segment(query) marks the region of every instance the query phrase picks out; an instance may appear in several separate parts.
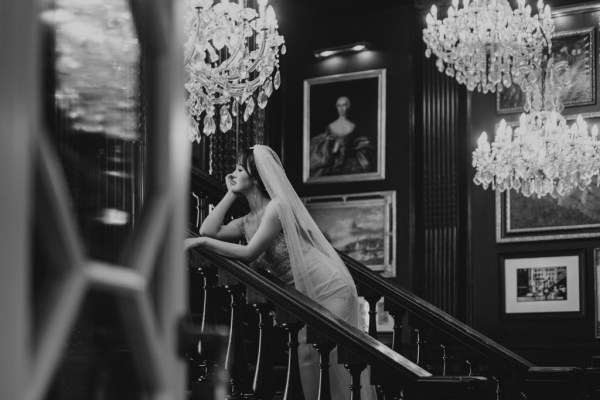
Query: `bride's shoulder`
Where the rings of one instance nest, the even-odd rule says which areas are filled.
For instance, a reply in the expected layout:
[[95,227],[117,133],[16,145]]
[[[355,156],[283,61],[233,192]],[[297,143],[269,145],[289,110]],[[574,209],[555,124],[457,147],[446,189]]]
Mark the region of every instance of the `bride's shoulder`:
[[276,198],[275,199],[271,199],[267,205],[267,209],[271,209],[274,210],[278,208],[281,203],[280,199]]

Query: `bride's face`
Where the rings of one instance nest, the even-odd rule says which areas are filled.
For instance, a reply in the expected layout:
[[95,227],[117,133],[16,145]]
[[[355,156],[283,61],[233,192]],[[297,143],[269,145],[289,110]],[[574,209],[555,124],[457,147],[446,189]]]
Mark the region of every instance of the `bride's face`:
[[252,179],[249,175],[244,167],[240,165],[237,165],[235,170],[232,174],[232,191],[239,193],[242,193],[249,190],[253,187],[254,183]]

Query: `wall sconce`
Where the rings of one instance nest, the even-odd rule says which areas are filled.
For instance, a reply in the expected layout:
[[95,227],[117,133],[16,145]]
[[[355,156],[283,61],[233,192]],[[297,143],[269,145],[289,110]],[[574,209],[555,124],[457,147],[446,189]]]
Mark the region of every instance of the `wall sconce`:
[[339,46],[326,48],[314,51],[315,58],[320,59],[343,53],[356,52],[367,50],[370,48],[370,44],[366,41],[358,42]]

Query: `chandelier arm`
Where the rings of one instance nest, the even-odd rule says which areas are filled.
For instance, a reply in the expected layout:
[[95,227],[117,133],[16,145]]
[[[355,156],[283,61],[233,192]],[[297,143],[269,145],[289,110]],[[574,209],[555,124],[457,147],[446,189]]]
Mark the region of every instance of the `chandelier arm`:
[[[238,39],[238,45],[234,52],[228,59],[228,60],[213,70],[214,71],[220,74],[223,70],[227,70],[229,67],[235,60],[241,49],[245,47],[245,32],[246,24],[245,22],[240,30],[240,34],[241,38]],[[239,79],[239,75],[230,77],[233,79]]]
[[[266,32],[261,36],[263,36],[259,55],[258,56],[254,62],[248,70],[248,73],[253,72],[254,72],[257,67],[259,63],[259,62],[263,56],[266,49]],[[263,28],[264,31],[267,31],[267,28]]]
[[538,11],[537,17],[539,24],[540,28],[539,28],[542,35],[546,44],[547,55],[550,56],[552,53],[552,45],[551,36],[549,39],[544,30],[544,29],[541,28],[542,26],[539,9]]

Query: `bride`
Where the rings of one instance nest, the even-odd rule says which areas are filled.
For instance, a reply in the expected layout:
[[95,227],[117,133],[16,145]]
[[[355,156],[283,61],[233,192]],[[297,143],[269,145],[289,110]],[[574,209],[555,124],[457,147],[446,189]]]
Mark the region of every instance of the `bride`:
[[[200,237],[186,239],[185,248],[200,246],[214,251],[224,256],[234,258],[266,269],[274,275],[314,300],[353,326],[359,327],[358,301],[355,284],[345,265],[320,231],[292,187],[275,152],[267,146],[257,145],[240,153],[235,171],[226,177],[227,193],[205,220],[200,229]],[[306,341],[306,328],[300,332],[299,358],[303,390],[306,400],[318,399],[319,365],[319,355]],[[348,399],[350,380],[349,374],[342,365],[337,364],[337,353],[334,349],[330,356],[330,377],[332,400]],[[236,198],[242,196],[248,201],[251,212],[222,226],[223,219]],[[361,399],[372,399],[367,373],[363,373]],[[247,245],[231,243],[242,239],[246,240]]]

